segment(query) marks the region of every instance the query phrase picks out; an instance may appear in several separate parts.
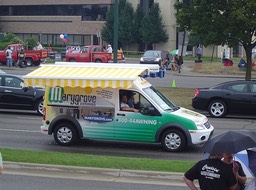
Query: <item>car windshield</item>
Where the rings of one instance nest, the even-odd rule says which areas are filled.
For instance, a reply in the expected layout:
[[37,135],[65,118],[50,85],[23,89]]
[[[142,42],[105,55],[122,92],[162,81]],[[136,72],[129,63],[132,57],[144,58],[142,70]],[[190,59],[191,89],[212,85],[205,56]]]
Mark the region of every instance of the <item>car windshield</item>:
[[169,100],[159,91],[152,86],[144,89],[143,89],[147,95],[153,99],[156,104],[160,106],[163,110],[167,110],[174,111],[179,109],[179,107],[177,106]]
[[160,52],[158,51],[146,51],[143,56],[144,57],[161,57],[160,54]]

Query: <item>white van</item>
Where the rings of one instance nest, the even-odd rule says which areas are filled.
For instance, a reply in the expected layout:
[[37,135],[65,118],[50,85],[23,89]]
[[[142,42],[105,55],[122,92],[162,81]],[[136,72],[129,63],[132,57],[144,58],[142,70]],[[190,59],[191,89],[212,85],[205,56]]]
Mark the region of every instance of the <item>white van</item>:
[[[53,135],[56,142],[61,145],[70,145],[81,139],[95,139],[157,143],[161,143],[164,150],[171,152],[181,151],[185,148],[190,145],[202,144],[208,140],[214,131],[214,127],[210,124],[206,116],[184,108],[177,106],[169,100],[146,80],[141,76],[148,76],[159,71],[159,66],[153,65],[120,64],[74,63],[57,63],[52,65],[44,65],[24,77],[26,86],[46,86],[44,101],[44,110],[43,123],[41,127],[41,131],[46,134]],[[130,108],[127,101],[128,97],[132,99],[133,104]]]

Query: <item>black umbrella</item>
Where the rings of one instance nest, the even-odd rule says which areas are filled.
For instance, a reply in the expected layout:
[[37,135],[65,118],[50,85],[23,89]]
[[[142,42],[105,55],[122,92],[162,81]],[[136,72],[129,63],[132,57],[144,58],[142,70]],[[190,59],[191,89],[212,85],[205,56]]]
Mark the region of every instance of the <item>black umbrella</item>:
[[256,147],[256,133],[252,131],[244,130],[238,130],[236,131],[229,131],[214,137],[209,140],[203,145],[202,149],[206,152],[210,154],[227,153],[236,153],[249,148]]
[[251,149],[247,150],[248,157],[249,167],[251,171],[254,175],[256,178],[256,149],[254,148],[255,149]]

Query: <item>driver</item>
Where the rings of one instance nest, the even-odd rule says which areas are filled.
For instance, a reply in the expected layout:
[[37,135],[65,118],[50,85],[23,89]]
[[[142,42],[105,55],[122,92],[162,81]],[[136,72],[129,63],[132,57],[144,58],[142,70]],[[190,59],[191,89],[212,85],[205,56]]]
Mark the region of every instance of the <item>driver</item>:
[[123,95],[121,98],[121,106],[120,106],[122,111],[128,111],[139,112],[139,110],[134,108],[130,107],[129,106],[127,103],[128,100],[126,95]]

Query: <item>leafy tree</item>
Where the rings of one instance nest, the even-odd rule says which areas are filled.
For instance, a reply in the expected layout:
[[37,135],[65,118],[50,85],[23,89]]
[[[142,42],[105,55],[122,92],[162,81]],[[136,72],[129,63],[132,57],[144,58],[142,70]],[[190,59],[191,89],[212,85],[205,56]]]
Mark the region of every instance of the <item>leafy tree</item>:
[[15,43],[25,44],[24,43],[19,37],[14,34],[10,33],[7,34],[3,36],[5,37],[0,41],[0,49],[4,49],[7,45]]
[[158,3],[154,3],[150,9],[149,12],[149,14],[144,16],[144,17],[142,20],[142,24],[140,30],[142,37],[143,42],[147,44],[152,44],[156,43],[165,42],[168,40],[168,37],[165,29],[163,24],[162,17],[160,14],[161,12]]
[[[133,41],[133,32],[132,34],[133,24],[134,10],[131,3],[127,2],[127,0],[119,0],[118,9],[118,46],[121,47],[125,44],[129,43]],[[114,10],[114,3],[111,4],[110,10],[107,14],[105,25],[103,26],[102,33],[103,40],[108,42],[109,43],[113,43],[114,37]]]
[[142,50],[143,41],[142,40],[142,34],[140,29],[142,24],[142,20],[145,15],[143,11],[143,9],[141,5],[139,3],[138,5],[135,12],[134,19],[134,23],[133,34],[134,42],[139,44],[140,46],[140,50]]
[[119,9],[121,10],[119,14],[119,18],[118,33],[118,39],[120,47],[122,47],[126,44],[128,44],[134,41],[133,38],[134,19],[134,10],[132,4],[127,2],[126,0],[120,0],[119,3]]
[[175,6],[177,10],[177,22],[180,26],[180,27],[192,32],[193,33],[198,35],[203,40],[203,44],[207,46],[208,44],[222,45],[227,44],[231,47],[240,43],[243,47],[246,53],[247,63],[246,71],[245,80],[251,80],[252,60],[252,50],[256,45],[256,16],[255,12],[256,8],[256,0],[193,0],[191,5],[186,5],[182,3],[176,3]]

